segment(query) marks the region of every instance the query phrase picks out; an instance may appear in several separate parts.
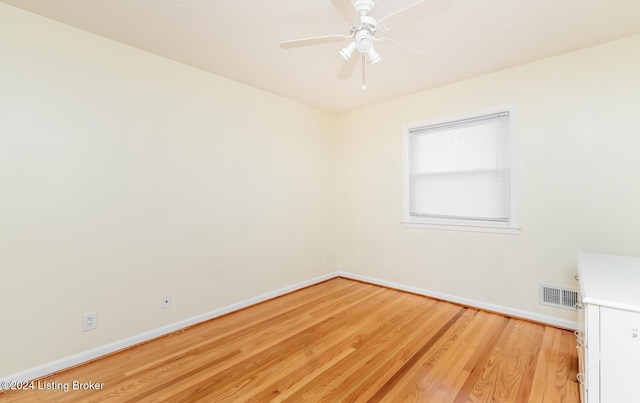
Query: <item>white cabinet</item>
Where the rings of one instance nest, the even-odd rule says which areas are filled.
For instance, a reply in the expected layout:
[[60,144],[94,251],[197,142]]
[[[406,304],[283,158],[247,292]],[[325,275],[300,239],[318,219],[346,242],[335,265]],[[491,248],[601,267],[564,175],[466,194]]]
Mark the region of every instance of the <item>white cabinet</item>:
[[606,341],[600,345],[600,377],[601,389],[600,394],[602,402],[640,402],[640,371],[639,367],[640,351],[640,340],[639,336],[640,322],[640,313],[616,309],[601,307],[601,318],[600,325],[601,341]]
[[581,397],[583,402],[596,403],[640,402],[640,257],[631,257],[589,254],[579,254],[579,275],[581,296],[580,313],[580,329],[576,332],[579,352],[579,369],[578,380],[582,382]]

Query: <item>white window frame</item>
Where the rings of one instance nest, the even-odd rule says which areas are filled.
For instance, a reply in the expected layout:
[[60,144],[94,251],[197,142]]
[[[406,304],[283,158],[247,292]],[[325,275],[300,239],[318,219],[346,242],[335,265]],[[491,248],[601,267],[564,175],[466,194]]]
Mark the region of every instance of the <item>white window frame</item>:
[[[518,187],[518,152],[516,126],[516,108],[514,104],[509,104],[492,107],[487,109],[468,112],[457,115],[410,123],[403,125],[403,215],[402,224],[409,228],[419,228],[468,231],[513,234],[518,234],[520,230],[518,218]],[[428,217],[419,217],[410,215],[410,171],[409,167],[410,145],[410,132],[414,129],[427,126],[449,123],[504,112],[509,112],[509,181],[510,203],[509,219],[506,223],[485,221]]]

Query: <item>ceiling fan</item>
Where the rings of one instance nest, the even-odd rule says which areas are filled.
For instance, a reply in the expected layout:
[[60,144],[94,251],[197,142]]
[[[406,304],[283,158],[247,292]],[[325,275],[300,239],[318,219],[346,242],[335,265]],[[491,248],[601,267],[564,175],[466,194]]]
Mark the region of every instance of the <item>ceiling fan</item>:
[[334,6],[348,23],[351,27],[349,34],[345,35],[332,35],[307,38],[282,42],[280,46],[286,49],[341,41],[351,39],[348,45],[339,51],[339,55],[344,59],[345,63],[337,78],[343,79],[350,77],[357,62],[358,58],[352,56],[356,50],[360,53],[362,62],[362,88],[366,89],[365,78],[365,58],[372,66],[382,60],[377,48],[381,43],[388,42],[393,43],[425,57],[422,52],[389,38],[379,38],[374,35],[380,31],[386,31],[390,30],[382,23],[420,5],[429,5],[434,6],[430,13],[438,12],[443,6],[447,7],[451,0],[419,0],[404,8],[377,19],[372,16],[376,5],[375,0],[331,0]]

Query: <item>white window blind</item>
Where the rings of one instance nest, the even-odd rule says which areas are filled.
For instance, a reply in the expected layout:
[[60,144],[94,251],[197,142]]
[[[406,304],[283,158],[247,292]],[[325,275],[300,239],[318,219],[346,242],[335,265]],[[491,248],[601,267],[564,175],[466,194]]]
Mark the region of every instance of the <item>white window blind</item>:
[[446,123],[410,128],[408,135],[408,154],[409,216],[416,218],[426,218],[464,220],[479,222],[509,223],[510,219],[510,135],[509,112],[501,112]]

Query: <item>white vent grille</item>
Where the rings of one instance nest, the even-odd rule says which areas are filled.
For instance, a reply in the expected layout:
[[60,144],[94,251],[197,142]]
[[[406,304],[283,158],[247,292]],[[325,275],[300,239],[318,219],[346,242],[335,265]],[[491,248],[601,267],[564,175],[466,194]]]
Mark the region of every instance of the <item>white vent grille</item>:
[[539,298],[540,304],[553,306],[568,309],[576,309],[576,305],[579,301],[579,295],[577,290],[542,284],[539,285]]

